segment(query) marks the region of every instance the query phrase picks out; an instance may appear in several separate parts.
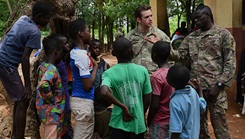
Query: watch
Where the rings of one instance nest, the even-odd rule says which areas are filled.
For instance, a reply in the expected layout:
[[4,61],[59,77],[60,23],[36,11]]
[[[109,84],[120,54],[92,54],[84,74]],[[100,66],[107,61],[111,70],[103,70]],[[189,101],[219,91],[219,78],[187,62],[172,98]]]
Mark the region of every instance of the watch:
[[218,81],[216,84],[218,87],[223,88],[224,88],[224,84]]

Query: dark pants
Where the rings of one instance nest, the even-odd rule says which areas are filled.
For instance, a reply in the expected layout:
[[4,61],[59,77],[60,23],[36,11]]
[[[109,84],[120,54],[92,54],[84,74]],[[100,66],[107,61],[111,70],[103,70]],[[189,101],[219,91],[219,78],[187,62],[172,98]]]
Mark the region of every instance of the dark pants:
[[111,132],[110,139],[144,139],[144,133],[136,134],[132,132],[127,132],[120,129],[117,129],[110,127]]

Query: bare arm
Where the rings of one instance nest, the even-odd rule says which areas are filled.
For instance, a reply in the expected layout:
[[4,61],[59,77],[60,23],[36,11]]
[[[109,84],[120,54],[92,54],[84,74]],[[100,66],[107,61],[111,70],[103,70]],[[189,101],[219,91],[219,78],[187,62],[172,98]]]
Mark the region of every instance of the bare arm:
[[156,95],[152,95],[152,98],[150,107],[147,120],[148,127],[150,125],[152,120],[157,112],[160,102],[160,97]]
[[24,90],[25,92],[23,96],[22,96],[24,100],[27,100],[31,98],[31,89],[30,74],[30,63],[29,58],[33,49],[28,47],[25,47],[22,57],[21,66],[22,64],[22,71],[24,79],[25,90]]
[[83,78],[82,81],[83,86],[84,84],[84,89],[87,91],[91,90],[94,84],[96,79],[96,75],[98,67],[98,65],[94,59],[92,59],[93,61],[93,70],[91,74],[91,78]]
[[171,139],[178,139],[180,134],[181,133],[172,133],[171,135]]

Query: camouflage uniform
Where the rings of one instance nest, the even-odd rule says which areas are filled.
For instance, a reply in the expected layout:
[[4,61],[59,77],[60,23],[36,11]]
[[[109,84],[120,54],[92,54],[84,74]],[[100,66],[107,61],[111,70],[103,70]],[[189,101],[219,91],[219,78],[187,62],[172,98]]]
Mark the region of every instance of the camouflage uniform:
[[205,32],[201,32],[201,30],[197,30],[186,37],[181,45],[177,50],[171,50],[171,57],[184,63],[190,68],[191,78],[196,78],[200,80],[201,84],[207,104],[207,110],[201,117],[201,127],[200,138],[205,139],[210,138],[208,131],[207,116],[207,111],[210,110],[210,116],[212,125],[214,129],[215,135],[217,139],[229,139],[230,137],[229,131],[226,119],[226,112],[228,108],[227,96],[224,90],[218,95],[217,100],[213,101],[208,100],[205,94],[209,93],[211,87],[215,85],[219,81],[227,86],[231,86],[232,81],[235,71],[236,62],[235,49],[236,44],[234,39],[230,32],[225,29],[222,29],[215,25],[211,29]]
[[153,43],[149,41],[144,39],[146,37],[153,37],[155,36],[151,33],[155,33],[161,40],[169,42],[170,41],[168,36],[163,32],[159,29],[155,27],[152,27],[150,31],[146,34],[141,33],[138,29],[139,28],[136,28],[130,31],[126,36],[127,39],[130,40],[133,46],[134,55],[133,62],[137,64],[145,66],[150,74],[154,72],[159,67],[152,61],[151,56],[151,51],[153,44]]

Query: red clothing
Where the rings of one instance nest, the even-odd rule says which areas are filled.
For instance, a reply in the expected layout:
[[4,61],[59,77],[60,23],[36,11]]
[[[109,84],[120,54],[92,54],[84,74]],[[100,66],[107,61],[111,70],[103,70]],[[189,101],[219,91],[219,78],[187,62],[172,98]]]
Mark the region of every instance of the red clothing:
[[160,124],[168,124],[170,119],[170,109],[169,111],[170,96],[174,90],[174,88],[173,88],[167,83],[166,78],[168,72],[168,68],[161,68],[152,74],[152,75],[150,79],[151,80],[152,90],[152,94],[160,97],[160,102],[159,107],[157,112],[152,120],[153,123]]

